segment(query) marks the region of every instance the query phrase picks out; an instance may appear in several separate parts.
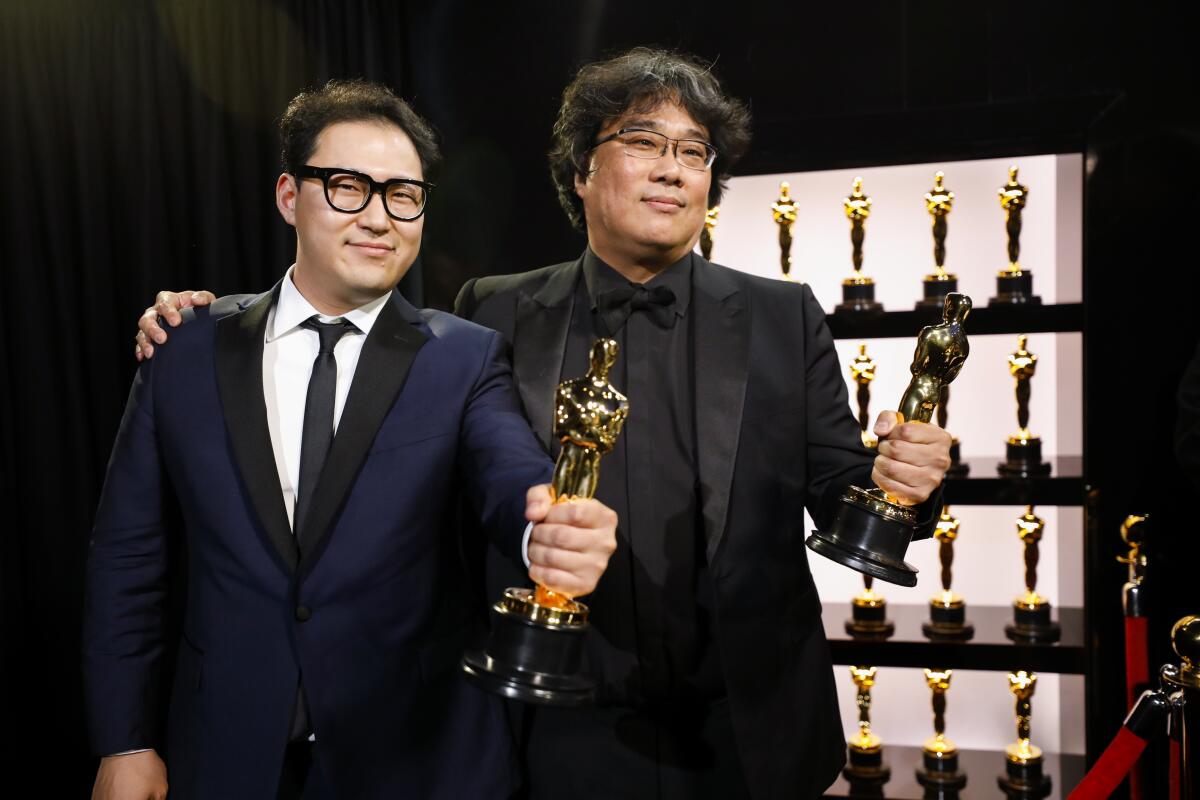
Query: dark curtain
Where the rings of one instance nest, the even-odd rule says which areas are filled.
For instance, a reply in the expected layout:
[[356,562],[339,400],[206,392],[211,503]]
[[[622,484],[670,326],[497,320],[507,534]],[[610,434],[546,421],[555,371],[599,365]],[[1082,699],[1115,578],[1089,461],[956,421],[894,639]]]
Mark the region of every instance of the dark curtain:
[[332,77],[368,77],[405,92],[408,67],[404,5],[382,0],[279,4],[256,0],[95,3],[46,1],[0,8],[0,148],[4,166],[0,184],[0,295],[5,301],[0,320],[0,487],[5,513],[0,549],[1,750],[8,756],[54,758],[53,795],[83,797],[92,776],[82,717],[79,643],[82,579],[89,531],[103,473],[135,364],[131,338],[134,320],[159,288],[207,287],[219,293],[268,289],[294,258],[294,235],[274,209],[273,185],[280,169],[274,123],[294,93]]

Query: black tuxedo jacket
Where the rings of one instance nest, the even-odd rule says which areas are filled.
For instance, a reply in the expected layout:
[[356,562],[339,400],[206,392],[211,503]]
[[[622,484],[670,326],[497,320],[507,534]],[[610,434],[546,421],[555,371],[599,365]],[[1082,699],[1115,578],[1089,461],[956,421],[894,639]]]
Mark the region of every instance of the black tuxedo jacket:
[[[824,314],[808,286],[759,278],[695,257],[693,279],[697,445],[703,522],[717,609],[715,632],[721,652],[739,755],[755,798],[816,797],[835,779],[844,759],[844,745],[829,652],[821,624],[821,607],[807,563],[803,511],[806,506],[820,527],[831,521],[839,493],[850,483],[869,487],[873,454],[862,446],[858,426],[850,411],[845,381]],[[455,312],[502,333],[512,345],[515,382],[535,433],[551,452],[558,446],[551,439],[554,389],[562,373],[577,285],[582,279],[581,259],[518,275],[480,278],[464,285]]]

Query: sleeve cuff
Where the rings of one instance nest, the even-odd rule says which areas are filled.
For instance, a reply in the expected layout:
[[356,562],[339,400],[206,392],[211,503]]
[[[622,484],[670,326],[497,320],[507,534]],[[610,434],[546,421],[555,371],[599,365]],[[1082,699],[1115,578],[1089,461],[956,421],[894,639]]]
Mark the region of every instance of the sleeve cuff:
[[528,550],[529,542],[533,528],[534,523],[530,522],[527,525],[523,534],[521,546],[521,556],[527,569],[530,565],[530,560],[528,554]]

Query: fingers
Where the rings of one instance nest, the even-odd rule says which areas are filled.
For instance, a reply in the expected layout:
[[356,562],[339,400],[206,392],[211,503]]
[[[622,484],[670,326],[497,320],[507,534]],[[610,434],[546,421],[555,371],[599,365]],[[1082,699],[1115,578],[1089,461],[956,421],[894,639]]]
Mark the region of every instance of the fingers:
[[569,502],[555,504],[550,506],[545,515],[544,522],[593,529],[611,526],[615,528],[617,521],[616,515],[613,511],[594,499],[576,499]]
[[178,326],[182,321],[182,317],[179,311],[181,307],[180,294],[168,291],[160,291],[156,296],[153,308],[155,312],[165,320],[172,327]]
[[541,522],[545,517],[552,504],[552,498],[549,485],[542,484],[531,487],[527,492],[526,519],[531,522]]
[[212,303],[216,298],[214,294],[206,290],[189,290],[179,293],[180,308],[206,306]]
[[[572,597],[588,594],[593,591],[616,548],[616,514],[596,500],[574,500],[569,502],[548,505],[544,522],[535,525],[531,533],[528,549],[531,578],[546,587]],[[546,490],[545,499],[550,495],[547,487],[533,487]],[[534,498],[532,489],[529,495],[540,503],[542,498]]]
[[949,449],[951,440],[947,433],[944,441],[940,438],[927,442],[915,442],[889,437],[880,441],[878,447],[879,454],[895,461],[918,467],[927,467],[943,472],[950,467]]
[[872,472],[872,479],[880,488],[906,505],[915,505],[927,499],[941,482],[945,469],[917,466],[898,461],[881,454],[876,457]]

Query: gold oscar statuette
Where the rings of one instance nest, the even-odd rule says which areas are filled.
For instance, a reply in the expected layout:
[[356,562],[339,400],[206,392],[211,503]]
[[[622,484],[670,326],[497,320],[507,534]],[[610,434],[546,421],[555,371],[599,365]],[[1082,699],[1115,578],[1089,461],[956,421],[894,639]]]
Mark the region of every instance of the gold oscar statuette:
[[886,782],[890,776],[890,768],[883,763],[883,746],[879,736],[872,732],[870,723],[871,689],[875,685],[878,668],[873,666],[850,666],[851,678],[856,688],[856,704],[858,711],[858,729],[847,742],[849,758],[847,764],[843,769],[843,776],[853,784],[880,785]]
[[780,264],[783,277],[788,280],[795,280],[792,271],[793,262],[791,253],[793,240],[792,228],[797,218],[797,205],[790,195],[790,183],[784,180],[780,185],[780,194],[771,207],[773,219],[779,229]]
[[960,789],[966,785],[966,775],[958,771],[958,749],[945,733],[945,717],[948,692],[953,674],[952,670],[936,670],[927,668],[923,670],[926,682],[931,692],[935,736],[923,742],[923,768],[916,769],[916,776],[919,783],[928,789],[939,789],[943,792]]
[[857,389],[856,396],[858,407],[858,420],[860,427],[860,435],[863,445],[874,450],[878,444],[877,439],[869,433],[870,425],[869,411],[870,395],[870,385],[875,377],[876,362],[866,352],[867,343],[860,343],[858,353],[848,366],[852,378],[855,382]]
[[1006,460],[998,463],[998,472],[1004,476],[1025,478],[1049,474],[1051,470],[1050,464],[1042,460],[1042,440],[1029,431],[1031,381],[1037,369],[1038,357],[1027,349],[1028,336],[1023,334],[1018,337],[1017,349],[1007,357],[1009,370],[1015,381],[1015,393],[1017,406],[1018,430],[1006,440]]
[[711,260],[713,245],[713,232],[717,224],[720,208],[718,205],[708,209],[706,213],[704,225],[701,231],[700,240],[701,254],[705,260]]
[[862,177],[855,177],[851,194],[843,199],[843,208],[851,226],[851,234],[853,275],[843,280],[843,302],[835,306],[835,313],[881,313],[884,307],[874,299],[875,284],[871,278],[863,275],[862,271],[866,221],[871,213],[872,199],[862,192]]
[[923,298],[915,304],[917,310],[935,310],[941,307],[946,295],[957,290],[957,276],[945,270],[946,253],[946,239],[948,231],[948,218],[953,206],[954,193],[943,185],[944,173],[940,171],[935,173],[934,185],[924,196],[926,208],[932,219],[933,250],[935,267],[934,272],[925,276],[923,282]]
[[[492,631],[485,650],[467,652],[461,664],[468,679],[486,690],[503,696],[544,705],[575,706],[590,702],[595,692],[595,680],[581,672],[583,635],[587,628],[588,609],[582,602],[540,583],[534,588],[509,588],[491,610]],[[556,389],[554,431],[561,445],[551,481],[551,492],[554,504],[595,496],[601,457],[612,450],[628,415],[629,401],[609,383],[608,375],[620,351],[615,339],[599,339],[592,345],[589,370],[583,377],[562,382]]]
[[1044,798],[1049,792],[1051,787],[1050,777],[1043,774],[1043,755],[1041,749],[1031,742],[1032,699],[1036,687],[1037,677],[1035,673],[1022,670],[1007,674],[1009,688],[1015,699],[1015,711],[1017,726],[1017,740],[1005,747],[1006,774],[998,777],[998,785],[1010,797]]
[[998,189],[1000,206],[1004,213],[1007,242],[1008,265],[997,274],[997,295],[989,300],[989,305],[1041,304],[1041,298],[1032,292],[1032,273],[1020,265],[1020,238],[1023,221],[1023,213],[1028,201],[1029,188],[1018,181],[1018,167],[1014,165],[1009,167],[1008,182]]
[[950,513],[950,506],[944,506],[934,531],[934,537],[939,546],[940,574],[942,590],[930,599],[930,618],[921,627],[926,637],[936,641],[968,641],[974,636],[974,626],[965,619],[966,600],[951,590],[954,543],[959,534],[960,521]]
[[1058,623],[1051,620],[1051,602],[1036,592],[1039,555],[1039,543],[1044,533],[1045,521],[1032,512],[1034,506],[1030,505],[1016,523],[1018,535],[1024,546],[1025,592],[1013,601],[1014,621],[1006,627],[1006,634],[1012,641],[1030,643],[1047,643],[1059,641],[1062,629]]
[[[905,586],[916,585],[916,569],[902,560],[917,523],[915,510],[877,488],[867,490],[852,485],[843,492],[837,512],[828,531],[814,531],[805,543],[810,549],[836,562],[879,579]],[[930,423],[944,388],[957,377],[969,353],[969,344],[963,324],[971,309],[970,297],[952,292],[946,297],[941,324],[924,327],[919,335],[910,370],[912,377],[896,411],[901,422]]]

